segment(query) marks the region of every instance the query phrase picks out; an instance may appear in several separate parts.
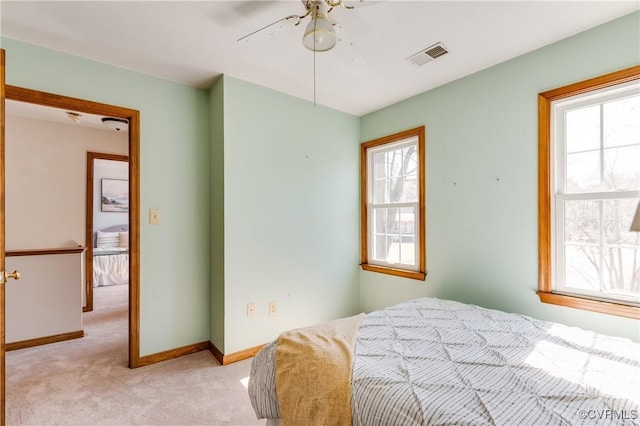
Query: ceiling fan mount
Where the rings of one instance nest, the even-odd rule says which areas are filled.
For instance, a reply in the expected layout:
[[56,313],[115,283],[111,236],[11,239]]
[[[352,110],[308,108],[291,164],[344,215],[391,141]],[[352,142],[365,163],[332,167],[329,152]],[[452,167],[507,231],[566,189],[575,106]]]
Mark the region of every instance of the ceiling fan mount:
[[337,41],[337,38],[334,27],[339,25],[328,20],[327,16],[334,8],[339,7],[350,10],[355,8],[344,3],[344,0],[300,0],[306,11],[303,15],[289,15],[259,29],[238,39],[238,41],[248,41],[250,37],[277,24],[285,22],[293,22],[296,27],[307,17],[311,18],[304,32],[302,42],[305,47],[310,50],[316,52],[328,51],[334,47]]

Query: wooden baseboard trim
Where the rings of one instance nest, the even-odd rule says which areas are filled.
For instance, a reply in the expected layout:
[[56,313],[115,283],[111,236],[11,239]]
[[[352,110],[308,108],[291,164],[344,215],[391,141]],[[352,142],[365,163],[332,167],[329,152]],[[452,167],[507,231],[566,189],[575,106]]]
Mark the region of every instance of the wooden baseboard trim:
[[217,348],[213,343],[209,341],[208,344],[208,349],[216,359],[222,365],[224,365],[224,354],[220,351]]
[[78,331],[72,332],[38,338],[15,342],[6,344],[6,351],[10,351],[43,345],[58,342],[70,340],[84,337],[84,333],[83,329]]
[[254,356],[265,346],[264,344],[226,355],[221,352],[212,342],[208,342],[208,349],[218,361],[222,365],[226,365],[243,360],[250,358]]
[[142,367],[176,358],[209,349],[209,342],[207,341],[165,351],[158,353],[141,357],[139,359],[135,366],[136,367]]

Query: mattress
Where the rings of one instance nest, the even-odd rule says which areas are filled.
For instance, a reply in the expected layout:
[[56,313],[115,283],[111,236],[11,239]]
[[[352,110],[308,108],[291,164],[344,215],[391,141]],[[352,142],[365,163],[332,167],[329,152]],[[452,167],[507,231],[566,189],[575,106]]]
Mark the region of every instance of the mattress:
[[[448,300],[424,298],[404,303],[366,315],[357,334],[351,376],[351,410],[353,425],[447,425],[456,424],[479,425],[573,425],[586,424],[637,425],[640,405],[640,344],[521,315],[492,310]],[[249,389],[249,395],[258,418],[278,418],[283,407],[279,407],[273,382],[275,375],[274,353],[277,341],[265,347],[253,360]]]

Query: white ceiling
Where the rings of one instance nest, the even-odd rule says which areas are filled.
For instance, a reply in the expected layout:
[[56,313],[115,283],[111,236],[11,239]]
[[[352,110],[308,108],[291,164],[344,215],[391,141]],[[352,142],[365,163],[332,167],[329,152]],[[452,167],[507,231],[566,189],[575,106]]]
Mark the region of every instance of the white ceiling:
[[[317,103],[356,115],[365,114],[637,10],[640,2],[594,1],[388,1],[364,1],[354,10],[335,9],[329,16],[343,27],[339,44],[330,51],[316,54],[315,98]],[[274,32],[264,31],[251,38],[248,43],[238,43],[237,39],[285,16],[305,12],[300,1],[194,1],[100,1],[4,1],[0,2],[2,35],[11,38],[198,87],[208,88],[214,79],[222,73],[309,100],[314,100],[314,54],[302,47],[301,38],[308,18],[298,27],[288,25]],[[420,67],[410,64],[405,58],[437,42],[442,42],[451,53]]]
[[[87,127],[107,131],[116,131],[102,124],[102,116],[95,115],[82,112],[73,111],[69,111],[52,107],[11,100],[6,100],[6,113],[7,117],[19,117],[51,122],[73,126]],[[68,117],[67,112],[71,112],[79,114],[79,122],[75,122]]]

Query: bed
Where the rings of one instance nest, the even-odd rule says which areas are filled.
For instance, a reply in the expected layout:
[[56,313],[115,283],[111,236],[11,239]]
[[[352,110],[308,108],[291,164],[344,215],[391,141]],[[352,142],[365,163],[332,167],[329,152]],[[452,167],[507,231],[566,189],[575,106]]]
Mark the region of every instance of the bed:
[[128,224],[113,226],[97,231],[94,238],[95,246],[93,249],[93,287],[128,284],[129,280]]
[[318,326],[284,332],[276,341],[265,346],[253,359],[248,391],[257,418],[280,419],[284,425],[306,424],[403,425],[571,425],[589,424],[640,425],[640,345],[627,339],[615,338],[522,315],[502,312],[449,300],[422,298],[399,304],[386,309]]

